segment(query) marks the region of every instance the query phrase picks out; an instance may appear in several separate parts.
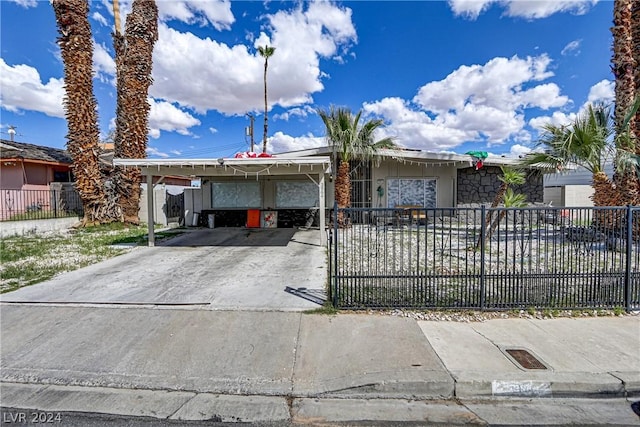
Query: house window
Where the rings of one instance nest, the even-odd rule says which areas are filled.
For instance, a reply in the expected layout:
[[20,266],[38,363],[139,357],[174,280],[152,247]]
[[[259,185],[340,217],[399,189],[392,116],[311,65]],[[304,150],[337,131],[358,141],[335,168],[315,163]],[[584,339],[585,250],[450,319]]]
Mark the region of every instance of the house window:
[[420,206],[428,208],[436,208],[436,179],[406,178],[393,178],[387,180],[387,204],[389,208],[412,205],[415,206]]
[[53,172],[54,176],[53,181],[56,182],[71,182],[70,172],[68,171],[58,171],[54,170]]
[[307,208],[315,206],[318,206],[318,187],[313,182],[301,181],[281,181],[276,183],[276,207],[281,208]]
[[212,208],[261,208],[261,191],[259,182],[214,182],[212,185]]

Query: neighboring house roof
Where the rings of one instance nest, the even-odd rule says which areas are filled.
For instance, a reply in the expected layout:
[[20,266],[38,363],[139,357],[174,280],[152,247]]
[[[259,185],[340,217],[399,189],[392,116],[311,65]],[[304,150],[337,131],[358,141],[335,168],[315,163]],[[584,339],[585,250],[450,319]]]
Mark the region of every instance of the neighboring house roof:
[[72,158],[66,150],[55,148],[4,140],[0,140],[0,159],[7,160],[16,160],[20,159],[51,163],[64,164],[72,164]]
[[[593,179],[593,174],[583,167],[581,166],[575,166],[563,172],[560,172],[544,175],[544,186],[547,187],[563,186],[568,185],[592,185]],[[614,167],[612,163],[606,163],[604,166],[604,171],[611,180],[614,174]]]
[[[403,149],[383,149],[379,150],[378,155],[384,157],[392,158],[401,161],[419,161],[429,163],[447,163],[452,162],[457,163],[457,167],[468,167],[473,160],[471,156],[444,152],[439,153],[429,152],[413,149]],[[315,148],[281,153],[277,156],[298,157],[303,157],[319,155],[329,155],[333,154],[333,146],[323,146]],[[515,165],[519,159],[511,158],[490,156],[484,161],[484,165],[496,166]]]

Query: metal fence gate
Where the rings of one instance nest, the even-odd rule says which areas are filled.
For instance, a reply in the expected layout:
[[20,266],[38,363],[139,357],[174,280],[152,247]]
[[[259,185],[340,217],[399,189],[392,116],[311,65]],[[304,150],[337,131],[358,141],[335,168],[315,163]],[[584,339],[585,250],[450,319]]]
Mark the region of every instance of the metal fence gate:
[[177,195],[173,195],[166,191],[165,214],[167,218],[167,223],[174,222],[184,225],[184,192]]

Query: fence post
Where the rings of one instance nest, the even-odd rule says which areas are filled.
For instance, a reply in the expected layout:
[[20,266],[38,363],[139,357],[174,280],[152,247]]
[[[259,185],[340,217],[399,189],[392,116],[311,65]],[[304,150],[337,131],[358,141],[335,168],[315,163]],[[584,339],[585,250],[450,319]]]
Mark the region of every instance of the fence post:
[[480,310],[485,310],[485,253],[486,223],[485,225],[486,217],[486,208],[484,204],[481,207],[481,219],[480,242],[480,304]]
[[631,310],[631,270],[632,258],[633,236],[633,209],[631,205],[627,205],[627,232],[626,259],[624,289],[624,296],[625,310],[630,313]]
[[60,196],[54,188],[53,193],[53,202],[54,218],[58,218],[58,197]]
[[334,272],[333,283],[332,302],[334,307],[338,308],[338,247],[338,206],[337,201],[334,201],[333,216],[333,228],[334,260],[333,266]]

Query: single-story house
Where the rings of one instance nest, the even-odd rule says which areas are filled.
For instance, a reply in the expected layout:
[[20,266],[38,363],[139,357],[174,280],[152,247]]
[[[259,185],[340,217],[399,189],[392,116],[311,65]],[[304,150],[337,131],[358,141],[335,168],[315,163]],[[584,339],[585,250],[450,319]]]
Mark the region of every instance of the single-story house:
[[72,189],[72,159],[66,150],[0,139],[0,219],[7,219],[30,210],[55,209],[63,204],[63,198],[66,207],[73,208],[69,205],[79,202],[76,197],[66,201],[67,190]]
[[[352,206],[366,208],[393,208],[400,205],[415,205],[428,208],[473,207],[492,202],[501,184],[498,178],[501,174],[501,166],[516,166],[517,159],[492,156],[485,159],[481,168],[475,168],[472,156],[450,153],[436,153],[410,149],[380,150],[377,161],[351,161]],[[533,171],[527,175],[527,181],[524,185],[515,187],[516,191],[526,194],[529,203],[543,203],[543,190],[541,177]],[[334,159],[333,146],[297,151],[282,154],[293,157],[328,156]],[[327,187],[327,202],[333,204],[333,183],[331,179]]]
[[[559,207],[580,207],[593,206],[593,202],[591,198],[594,192],[593,185],[593,177],[591,172],[581,166],[575,166],[563,172],[544,175],[544,203]],[[613,179],[614,171],[614,167],[612,163],[605,163],[604,170],[610,179]]]
[[[191,177],[194,187],[185,191],[185,218],[188,225],[268,227],[272,226],[283,227],[301,226],[309,223],[309,217],[319,212],[315,223],[320,229],[322,240],[326,221],[325,213],[334,206],[334,171],[332,159],[334,155],[332,146],[313,149],[281,153],[269,158],[172,159],[114,159],[114,164],[126,167],[140,167],[148,180],[169,175]],[[417,150],[395,149],[381,151],[378,160],[351,162],[352,206],[360,208],[391,208],[409,205],[430,208],[445,208],[463,206],[477,206],[491,203],[500,185],[500,167],[514,165],[516,160],[499,157],[488,157],[481,168],[476,168],[471,156],[446,153],[430,153]],[[543,198],[542,180],[539,174],[529,173],[527,182],[517,190],[526,194],[530,203],[541,203]],[[152,214],[146,221],[153,222]]]
[[51,182],[72,182],[72,177],[71,169],[72,161],[71,157],[66,150],[36,145],[5,140],[0,140],[0,190],[20,190],[29,189],[48,190]]

